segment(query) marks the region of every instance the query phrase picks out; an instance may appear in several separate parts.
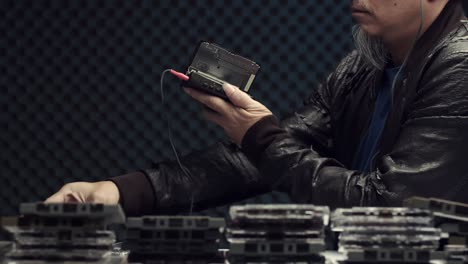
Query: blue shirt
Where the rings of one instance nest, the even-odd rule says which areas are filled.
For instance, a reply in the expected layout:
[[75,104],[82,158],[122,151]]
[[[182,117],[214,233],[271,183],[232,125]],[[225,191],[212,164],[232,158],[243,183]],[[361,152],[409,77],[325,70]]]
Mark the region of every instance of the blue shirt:
[[385,126],[388,114],[391,109],[390,103],[392,94],[391,91],[393,82],[400,68],[401,67],[385,68],[381,86],[377,93],[374,110],[369,127],[365,136],[361,141],[353,162],[353,169],[360,171],[367,172],[373,169],[372,163],[376,154],[377,154],[380,143],[380,139]]

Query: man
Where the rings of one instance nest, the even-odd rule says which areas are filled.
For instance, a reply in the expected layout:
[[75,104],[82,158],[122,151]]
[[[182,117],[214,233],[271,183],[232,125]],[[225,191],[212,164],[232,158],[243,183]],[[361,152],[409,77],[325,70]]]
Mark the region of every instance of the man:
[[357,24],[355,35],[357,50],[346,57],[324,83],[314,90],[304,106],[279,124],[266,107],[229,85],[224,88],[232,103],[189,89],[185,89],[192,97],[214,110],[206,113],[207,119],[221,126],[236,144],[219,144],[206,150],[182,158],[184,169],[174,162],[162,162],[155,168],[116,177],[108,181],[93,183],[71,183],[49,198],[46,202],[88,202],[121,203],[128,214],[169,213],[209,207],[238,200],[273,190],[286,191],[294,202],[320,204],[338,207],[366,205],[397,206],[406,198],[413,195],[444,198],[468,203],[468,196],[464,192],[468,184],[468,115],[468,25],[459,0],[354,0],[352,4],[352,14]]

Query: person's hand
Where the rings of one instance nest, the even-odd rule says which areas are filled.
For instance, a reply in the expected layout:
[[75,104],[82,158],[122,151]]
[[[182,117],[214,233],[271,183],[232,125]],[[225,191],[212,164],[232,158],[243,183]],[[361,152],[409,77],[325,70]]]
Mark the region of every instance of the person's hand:
[[78,182],[70,183],[65,185],[56,193],[48,198],[44,203],[92,203],[115,204],[119,202],[120,195],[117,186],[111,181],[102,181],[93,183],[87,182]]
[[244,136],[249,128],[262,118],[266,116],[272,115],[272,112],[262,104],[252,99],[249,95],[232,85],[228,84],[224,84],[223,88],[225,93],[229,99],[230,103],[218,97],[214,96],[186,87],[184,88],[185,92],[195,99],[214,111],[205,111],[204,114],[205,118],[222,127],[227,135],[237,144],[241,145]]

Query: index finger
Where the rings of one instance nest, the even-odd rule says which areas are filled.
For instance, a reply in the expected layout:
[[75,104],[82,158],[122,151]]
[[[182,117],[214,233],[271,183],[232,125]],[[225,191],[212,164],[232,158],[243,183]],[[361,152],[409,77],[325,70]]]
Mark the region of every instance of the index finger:
[[58,191],[58,192],[54,194],[45,200],[44,203],[64,203],[65,199],[65,195],[62,191]]
[[211,95],[201,92],[195,90],[190,88],[184,87],[184,91],[188,94],[193,98],[211,109],[223,115],[228,111],[226,110],[230,107],[230,103],[229,103],[222,99],[216,96]]

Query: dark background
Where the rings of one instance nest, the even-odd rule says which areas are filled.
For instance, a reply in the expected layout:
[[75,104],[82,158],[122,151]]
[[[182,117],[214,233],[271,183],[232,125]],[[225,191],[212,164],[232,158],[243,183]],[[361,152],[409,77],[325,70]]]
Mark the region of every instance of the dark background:
[[[201,40],[209,40],[256,61],[262,68],[252,90],[252,95],[280,116],[299,106],[302,100],[352,47],[351,34],[352,21],[348,11],[349,1],[312,0],[294,1],[211,1],[35,0],[0,1],[0,178],[0,215],[15,214],[19,203],[44,199],[65,183],[75,181],[97,181],[149,166],[161,160],[173,159],[164,121],[160,113],[165,112],[172,121],[172,128],[178,150],[184,154],[225,139],[220,129],[202,120],[199,106],[188,98],[178,87],[178,81],[171,77],[167,77],[165,88],[167,107],[161,108],[159,86],[160,73],[168,67],[183,71],[197,43]],[[255,202],[288,201],[284,195],[272,194],[254,199]]]

